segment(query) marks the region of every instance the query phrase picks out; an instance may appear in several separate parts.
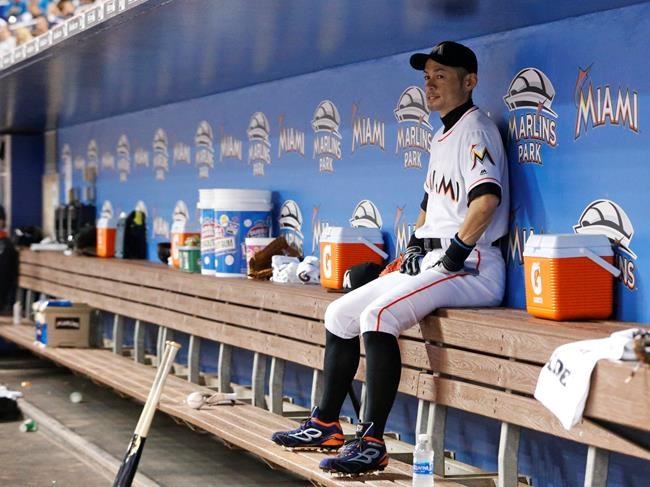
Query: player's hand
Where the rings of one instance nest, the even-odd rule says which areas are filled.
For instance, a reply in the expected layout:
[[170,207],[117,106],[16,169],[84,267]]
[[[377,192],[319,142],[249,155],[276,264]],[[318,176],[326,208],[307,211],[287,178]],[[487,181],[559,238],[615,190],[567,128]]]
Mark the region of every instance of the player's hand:
[[424,255],[424,251],[422,247],[415,245],[408,247],[402,259],[402,262],[400,268],[400,272],[413,276],[419,274],[420,270],[420,262],[423,255]]
[[474,245],[470,246],[461,241],[457,233],[442,256],[431,268],[445,274],[455,274],[465,270],[464,265],[465,261],[473,250]]
[[464,270],[464,266],[461,262],[459,266],[458,263],[453,262],[451,258],[447,255],[443,253],[443,256],[434,264],[429,268],[435,270],[441,273],[450,275],[458,273]]

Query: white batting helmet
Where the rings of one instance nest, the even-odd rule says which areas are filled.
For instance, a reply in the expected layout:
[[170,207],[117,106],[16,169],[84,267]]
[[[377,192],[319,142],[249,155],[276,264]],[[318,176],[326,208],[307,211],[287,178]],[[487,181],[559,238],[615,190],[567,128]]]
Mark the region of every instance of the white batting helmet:
[[111,202],[109,200],[105,200],[102,206],[100,213],[100,218],[110,219],[113,218],[114,212]]
[[247,133],[249,140],[255,140],[268,141],[270,137],[270,128],[269,123],[264,113],[260,112],[255,112],[251,118],[248,126]]
[[420,123],[432,128],[428,121],[429,112],[426,103],[425,93],[418,87],[414,86],[410,86],[402,92],[394,112],[396,118],[399,122],[410,121]]
[[188,208],[186,204],[183,200],[179,200],[176,204],[172,216],[172,221],[177,221],[184,222],[188,220],[189,216],[189,212]]
[[603,234],[618,244],[631,256],[636,259],[636,255],[630,248],[631,240],[634,234],[634,230],[630,220],[622,208],[617,204],[610,200],[603,199],[592,202],[588,205],[580,216],[578,224],[573,227],[575,233],[582,234]]
[[280,210],[279,224],[280,228],[291,228],[297,231],[300,231],[302,226],[303,220],[299,206],[294,200],[290,200],[285,201]]
[[338,110],[334,104],[334,103],[328,100],[324,100],[319,104],[314,113],[312,122],[312,126],[315,131],[321,131],[321,130],[334,132],[338,134],[338,130],[341,120]]
[[117,154],[123,157],[128,158],[129,156],[130,147],[129,142],[127,136],[123,134],[119,139],[118,141],[117,150]]
[[505,103],[511,111],[520,108],[529,108],[534,109],[541,105],[543,111],[544,110],[557,118],[557,114],[551,109],[551,105],[555,96],[555,90],[549,78],[541,71],[535,68],[527,68],[520,71],[511,82],[507,95],[503,98]]
[[160,153],[167,154],[168,150],[168,141],[167,136],[165,132],[161,127],[155,133],[153,143],[153,148],[155,153]]
[[90,166],[96,166],[98,161],[98,150],[97,143],[95,139],[91,139],[89,143],[87,152],[88,164]]
[[381,228],[383,223],[380,213],[375,204],[369,200],[362,200],[356,206],[352,216],[349,221],[352,227],[377,228]]
[[195,144],[198,146],[204,147],[212,151],[213,145],[213,131],[211,126],[208,122],[204,120],[199,123],[195,136]]

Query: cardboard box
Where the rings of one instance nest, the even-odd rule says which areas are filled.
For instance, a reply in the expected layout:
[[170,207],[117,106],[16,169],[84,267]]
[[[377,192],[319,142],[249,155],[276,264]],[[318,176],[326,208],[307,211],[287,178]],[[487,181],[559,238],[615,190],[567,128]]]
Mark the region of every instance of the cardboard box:
[[90,321],[91,308],[83,303],[73,303],[69,301],[46,301],[41,304],[36,314],[36,341],[51,347],[70,347],[85,348],[89,347]]

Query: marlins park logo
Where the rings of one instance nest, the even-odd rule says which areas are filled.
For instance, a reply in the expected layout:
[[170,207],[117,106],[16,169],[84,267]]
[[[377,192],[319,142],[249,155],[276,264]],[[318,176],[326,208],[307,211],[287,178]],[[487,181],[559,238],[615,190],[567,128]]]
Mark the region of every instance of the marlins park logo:
[[411,86],[403,91],[394,112],[398,125],[397,135],[396,154],[402,153],[404,168],[410,168],[421,169],[423,165],[422,158],[428,156],[433,135],[432,127],[429,122],[429,113],[424,92],[419,87]]
[[119,174],[119,178],[120,182],[125,182],[127,179],[130,172],[131,167],[130,158],[130,147],[128,139],[126,135],[123,135],[119,138],[116,153],[117,151],[117,169]]
[[522,70],[514,77],[503,100],[511,113],[508,125],[508,142],[516,144],[517,152],[517,160],[521,163],[527,163],[542,164],[542,146],[546,145],[553,148],[557,146],[556,123],[557,115],[552,109],[552,104],[555,97],[555,90],[549,78],[541,71],[535,68],[530,67]]
[[311,124],[314,131],[313,154],[313,158],[319,162],[319,172],[334,172],[333,161],[341,159],[342,155],[341,145],[342,137],[339,131],[341,120],[338,110],[332,101],[324,100],[319,104],[314,113]]
[[88,146],[87,153],[87,165],[86,163],[87,168],[97,171],[99,166],[99,154],[98,150],[97,143],[94,139],[91,139]]
[[247,133],[249,142],[248,155],[248,163],[253,166],[253,176],[264,176],[265,172],[265,166],[271,163],[271,155],[270,128],[269,123],[263,112],[255,112],[251,118],[248,126]]
[[373,118],[361,115],[358,102],[352,105],[352,119],[353,123],[352,134],[352,154],[361,147],[365,147],[374,146],[378,147],[383,151],[385,148],[385,125],[383,121]]
[[303,219],[301,211],[297,203],[293,200],[286,200],[281,207],[278,221],[279,227],[280,235],[285,237],[288,243],[302,254],[304,237],[302,230]]
[[620,85],[614,95],[609,84],[594,87],[590,77],[592,65],[585,69],[579,68],[575,88],[574,99],[577,112],[574,135],[575,141],[589,130],[607,125],[619,125],[626,128],[637,135],[639,131],[638,104],[638,91],[632,91],[628,88],[622,89]]
[[199,171],[199,177],[204,179],[209,177],[209,170],[214,168],[214,148],[213,143],[214,139],[212,127],[207,121],[201,121],[197,129],[195,136],[195,148],[196,152],[195,157],[196,161],[196,165]]
[[631,221],[623,209],[615,202],[605,199],[601,199],[592,202],[584,209],[577,223],[573,228],[576,234],[604,234],[614,243],[616,254],[616,264],[621,271],[619,278],[628,289],[634,290],[636,286],[636,280],[635,276],[637,256],[630,247],[634,231]]
[[161,127],[155,132],[152,144],[153,154],[153,167],[156,180],[165,180],[165,175],[169,170],[169,159],[168,140],[166,132]]

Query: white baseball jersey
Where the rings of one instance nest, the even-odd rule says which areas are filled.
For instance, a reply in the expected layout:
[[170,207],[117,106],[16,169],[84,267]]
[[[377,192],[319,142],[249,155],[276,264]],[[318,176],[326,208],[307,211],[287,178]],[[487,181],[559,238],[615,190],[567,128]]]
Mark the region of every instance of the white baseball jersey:
[[445,134],[443,126],[437,131],[432,140],[428,170],[424,185],[428,198],[425,223],[415,231],[418,238],[453,238],[464,220],[468,210],[468,194],[475,188],[484,183],[492,183],[501,187],[501,203],[497,209],[488,227],[478,241],[477,245],[488,245],[507,233],[509,201],[507,161],[501,137],[495,123],[476,107],[471,107]]
[[[429,251],[422,260],[420,273],[414,276],[397,272],[392,272],[348,293],[330,304],[325,312],[325,326],[332,334],[348,339],[363,333],[375,331],[388,333],[398,336],[401,332],[417,323],[439,307],[475,307],[500,305],[505,289],[505,265],[500,249],[489,244],[507,232],[509,199],[507,165],[501,137],[494,123],[476,108],[472,107],[444,134],[442,127],[436,134],[432,142],[430,162],[425,184],[428,200],[425,224],[417,230],[416,236],[420,238],[440,237],[443,248]],[[501,202],[489,226],[465,262],[465,268],[472,270],[451,274],[441,273],[435,264],[441,257],[462,223],[467,212],[468,193],[483,183],[495,183],[501,188]]]

